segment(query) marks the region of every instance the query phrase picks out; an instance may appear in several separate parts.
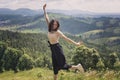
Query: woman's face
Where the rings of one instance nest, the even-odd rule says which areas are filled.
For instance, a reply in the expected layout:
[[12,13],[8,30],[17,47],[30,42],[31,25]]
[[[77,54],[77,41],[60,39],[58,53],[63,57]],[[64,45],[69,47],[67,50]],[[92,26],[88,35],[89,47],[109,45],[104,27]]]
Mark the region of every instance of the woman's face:
[[57,22],[55,20],[53,24],[53,29],[56,29],[58,26]]

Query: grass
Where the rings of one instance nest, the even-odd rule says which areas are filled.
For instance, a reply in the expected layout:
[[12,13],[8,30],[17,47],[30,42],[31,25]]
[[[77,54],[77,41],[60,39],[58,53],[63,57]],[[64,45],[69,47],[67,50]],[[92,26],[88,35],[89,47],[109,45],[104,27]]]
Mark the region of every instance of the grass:
[[92,39],[86,40],[90,43],[99,44],[109,43],[115,41],[120,40],[120,37],[108,37],[106,38],[102,38]]
[[105,31],[103,30],[93,30],[91,31],[90,31],[83,33],[83,38],[88,38],[92,35],[96,35],[98,33],[103,33]]
[[37,33],[44,32],[39,28],[35,28],[37,29],[25,29],[20,31],[20,32],[25,33]]
[[[53,80],[53,71],[48,69],[38,68],[33,68],[35,69],[25,71],[21,71],[17,73],[15,73],[12,71],[7,71],[3,73],[0,74],[0,80]],[[103,72],[99,72],[93,71],[83,73],[85,74],[79,73],[75,73],[71,71],[72,72],[63,71],[61,70],[58,75],[59,77],[59,79],[57,80],[120,80],[120,72],[108,71]]]
[[[20,30],[16,30],[16,27],[12,26],[14,27],[9,27],[11,28],[7,27],[0,28],[0,30],[7,30],[15,32],[18,31],[16,32],[29,33],[37,33],[44,32],[44,30],[39,29],[41,28],[28,29]],[[20,28],[20,26],[17,26],[17,28]]]

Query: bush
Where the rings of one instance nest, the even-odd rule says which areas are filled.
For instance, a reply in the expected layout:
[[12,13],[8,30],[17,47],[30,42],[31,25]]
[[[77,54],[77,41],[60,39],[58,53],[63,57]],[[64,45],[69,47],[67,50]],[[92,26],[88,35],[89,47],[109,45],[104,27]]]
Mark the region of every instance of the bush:
[[101,59],[100,59],[96,65],[98,71],[99,70],[100,71],[104,69],[105,67],[105,66]]
[[0,72],[3,72],[3,60],[2,59],[6,49],[7,48],[7,44],[3,43],[5,42],[0,42]]
[[[116,53],[111,53],[109,56],[107,67],[111,69],[114,69],[114,65],[117,61],[118,64],[119,60],[119,59]],[[117,64],[116,63],[116,65],[117,65]]]
[[120,71],[120,61],[116,61],[114,64],[114,68],[116,71]]
[[3,65],[5,70],[10,70],[11,69],[15,71],[16,73],[17,71],[17,66],[20,56],[21,58],[22,52],[22,51],[12,48],[7,48],[4,55],[3,56]]
[[44,65],[43,57],[40,57],[36,59],[35,62],[35,67],[44,67],[43,63]]
[[73,58],[73,62],[76,64],[81,63],[85,70],[85,71],[91,69],[97,69],[99,66],[101,69],[102,65],[104,68],[103,62],[102,62],[99,54],[96,50],[92,48],[91,50],[90,48],[83,46],[79,46],[81,47],[77,47],[74,52],[74,54],[75,54]]
[[29,55],[25,54],[21,56],[19,60],[18,66],[19,70],[28,70],[33,68],[34,66],[34,61],[33,60]]
[[51,59],[47,56],[45,55],[43,55],[41,56],[35,60],[35,66],[38,67],[46,67],[50,69],[52,69],[52,63]]

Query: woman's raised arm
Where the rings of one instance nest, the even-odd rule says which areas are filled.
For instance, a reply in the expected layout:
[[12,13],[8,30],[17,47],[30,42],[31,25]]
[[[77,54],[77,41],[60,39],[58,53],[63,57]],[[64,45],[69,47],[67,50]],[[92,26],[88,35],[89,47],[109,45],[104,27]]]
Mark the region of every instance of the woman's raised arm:
[[46,11],[46,5],[48,4],[44,4],[43,8],[44,12],[44,15],[48,26],[49,28],[49,19],[48,15]]

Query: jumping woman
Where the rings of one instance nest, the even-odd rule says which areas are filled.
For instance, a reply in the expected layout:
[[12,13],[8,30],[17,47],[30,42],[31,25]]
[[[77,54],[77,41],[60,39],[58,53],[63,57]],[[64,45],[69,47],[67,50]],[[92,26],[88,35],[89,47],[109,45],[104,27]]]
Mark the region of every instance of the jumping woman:
[[65,36],[59,29],[60,25],[58,21],[53,19],[54,20],[49,21],[49,18],[46,11],[46,4],[43,6],[44,14],[47,24],[48,28],[48,37],[49,41],[48,41],[50,45],[50,47],[52,54],[52,60],[54,75],[54,80],[57,80],[57,75],[59,70],[63,69],[64,70],[72,69],[73,70],[77,70],[75,69],[79,70],[83,70],[81,71],[84,72],[84,69],[83,69],[81,64],[75,65],[68,65],[66,62],[66,61],[63,51],[62,47],[59,43],[59,38],[62,38],[71,43],[75,44],[76,46],[80,46],[81,44],[81,42],[78,42],[78,43]]

